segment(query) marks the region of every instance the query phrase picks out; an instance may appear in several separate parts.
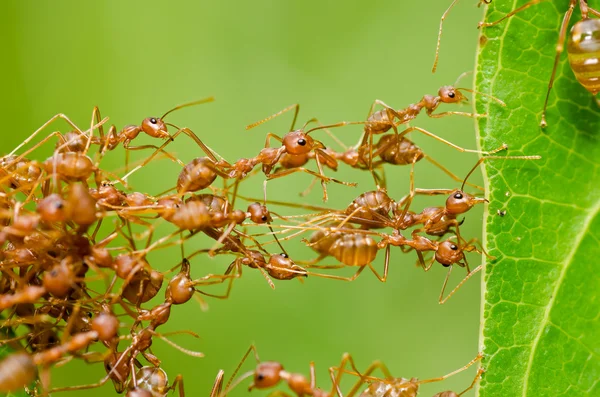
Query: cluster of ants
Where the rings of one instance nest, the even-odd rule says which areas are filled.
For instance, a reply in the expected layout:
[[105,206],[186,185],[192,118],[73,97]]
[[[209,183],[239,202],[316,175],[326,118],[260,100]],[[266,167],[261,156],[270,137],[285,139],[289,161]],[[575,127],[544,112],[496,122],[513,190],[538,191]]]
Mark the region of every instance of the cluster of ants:
[[[182,348],[156,330],[168,321],[173,306],[184,304],[200,294],[223,299],[229,296],[234,280],[242,276],[243,268],[257,269],[274,288],[273,280],[315,277],[353,281],[368,267],[382,283],[387,279],[392,246],[416,253],[419,266],[427,272],[436,262],[449,269],[438,300],[444,303],[482,267],[470,268],[465,254],[473,252],[488,255],[476,239],[465,240],[460,233],[461,215],[487,199],[464,191],[466,186],[482,190],[467,180],[482,162],[495,159],[532,160],[540,156],[497,156],[507,145],[488,151],[467,150],[409,123],[422,113],[434,118],[456,115],[477,118],[485,115],[450,110],[439,112],[438,107],[466,101],[463,91],[473,90],[445,86],[435,95],[426,95],[418,102],[398,110],[376,99],[366,120],[323,124],[313,117],[296,130],[299,106],[293,105],[245,128],[251,129],[285,113],[294,112],[291,127],[283,136],[269,133],[264,147],[256,156],[229,162],[209,147],[190,128],[180,128],[165,121],[166,116],[176,109],[213,101],[208,98],[175,107],[159,118],[148,117],[138,126],[112,127],[105,133],[105,119],[95,107],[89,129],[82,129],[63,114],[55,115],[0,161],[0,256],[2,277],[0,281],[1,344],[14,350],[0,362],[0,392],[26,391],[30,396],[98,387],[111,381],[118,393],[126,392],[129,397],[166,396],[170,390],[185,395],[181,375],[170,383],[159,358],[150,351],[155,336],[187,354],[200,357],[204,355]],[[377,361],[360,373],[349,354],[344,355],[340,365],[328,368],[333,386],[329,392],[317,388],[312,363],[310,378],[286,371],[279,362],[261,362],[252,346],[224,388],[222,370],[217,376],[210,397],[223,397],[248,377],[254,377],[250,389],[271,388],[284,381],[297,396],[353,396],[363,387],[362,396],[416,396],[420,384],[442,380],[480,361],[482,354],[460,369],[442,377],[425,380],[394,378],[383,364]],[[345,209],[320,208],[319,214],[282,216],[269,211],[266,191],[267,181],[300,172],[308,174],[321,184],[324,202],[328,199],[327,184],[356,185],[327,175],[342,165],[371,174],[376,189],[359,194]],[[417,131],[460,151],[483,155],[464,179],[458,177],[423,152],[407,135]],[[172,190],[155,195],[130,190],[127,179],[154,160],[165,156],[182,167]],[[95,384],[51,388],[49,368],[74,359],[104,363],[106,375]],[[461,185],[456,189],[422,189],[414,186],[414,165],[424,158]],[[130,170],[126,155],[127,172],[121,176],[100,167],[102,158],[121,145],[127,154],[132,150],[152,150],[151,154]],[[384,165],[411,166],[409,194],[396,200],[387,195]],[[147,255],[155,249],[182,246],[182,259],[167,283],[164,275],[150,265]],[[222,273],[191,277],[195,256],[228,254],[236,257]],[[265,200],[236,208],[239,184],[253,175],[263,172]],[[195,141],[203,155],[186,164],[167,150],[167,146],[182,134]],[[314,258],[303,261],[289,257],[282,243],[309,231],[313,234],[302,240],[315,252]],[[331,129],[360,124],[364,133],[357,144],[348,148],[332,134]],[[211,246],[183,256],[183,244],[198,234],[214,240]],[[445,196],[445,204],[416,211],[413,201],[416,195]],[[466,268],[466,275],[450,293],[444,293],[453,265]],[[45,129],[61,118],[72,130],[52,133],[35,142]],[[239,368],[252,351],[258,363],[255,370],[235,378]],[[319,130],[343,145],[338,152],[312,137]],[[52,154],[46,161],[31,160],[33,151],[54,144]],[[141,133],[165,141],[159,145],[131,145]],[[344,395],[340,386],[343,374],[358,377],[352,389]],[[372,264],[380,249],[385,251],[384,271],[380,274]],[[484,372],[481,368],[470,386],[460,393],[446,391],[436,397],[460,396],[473,387]],[[228,283],[223,295],[207,293],[203,287]],[[156,225],[161,222],[174,225],[173,232],[158,236]],[[97,292],[87,284],[104,279],[107,289]],[[357,270],[351,277],[340,276],[334,271],[350,267]],[[151,308],[144,305],[163,291],[164,300]],[[249,226],[266,227],[270,232],[248,233]],[[321,259],[335,257],[337,265],[320,265]],[[277,253],[264,248],[271,243],[278,245]],[[382,370],[384,378],[371,376],[376,369]],[[217,179],[223,180],[223,189],[213,185]],[[580,1],[581,9],[597,14]],[[142,234],[133,233],[134,226],[144,229]],[[272,240],[259,242],[258,237],[269,236]],[[578,2],[572,0],[567,17]],[[137,248],[141,239],[147,240],[143,248]],[[196,193],[209,188],[210,193]],[[487,96],[503,106],[500,100]]]
[[[0,361],[0,392],[24,389],[32,395],[97,387],[111,380],[119,393],[127,391],[128,396],[163,396],[177,387],[184,396],[181,376],[170,385],[157,357],[149,351],[154,337],[161,338],[187,354],[202,357],[202,353],[185,350],[156,331],[168,321],[172,306],[188,302],[197,293],[222,298],[228,297],[234,280],[241,277],[243,266],[259,270],[274,288],[272,279],[285,280],[313,276],[352,281],[367,267],[383,282],[387,277],[391,245],[405,252],[414,250],[425,272],[436,262],[451,269],[454,264],[468,269],[464,280],[445,298],[446,278],[439,302],[444,303],[464,282],[481,268],[470,270],[465,252],[486,252],[460,237],[458,216],[487,199],[464,192],[468,177],[484,159],[532,159],[538,156],[491,156],[495,152],[506,149],[506,144],[481,159],[462,182],[461,189],[415,189],[412,171],[409,195],[395,201],[386,194],[382,164],[414,165],[425,158],[458,181],[462,180],[424,154],[406,135],[417,130],[464,152],[470,152],[417,127],[400,128],[424,110],[431,118],[456,114],[478,118],[475,114],[452,111],[434,113],[441,104],[459,103],[466,99],[459,89],[448,86],[404,109],[396,110],[376,100],[384,109],[371,112],[366,122],[342,122],[325,126],[312,118],[299,129],[294,128],[300,106],[292,106],[247,128],[253,127],[294,109],[292,127],[282,138],[269,133],[265,147],[257,156],[230,163],[207,146],[188,128],[179,128],[163,120],[173,109],[212,101],[212,97],[176,107],[159,118],[148,117],[138,126],[128,126],[119,131],[113,126],[104,134],[105,121],[95,107],[89,129],[83,130],[62,113],[53,117],[4,158],[0,177],[2,214],[0,235],[2,272],[0,306],[4,336],[2,342],[17,351]],[[305,217],[272,215],[265,203],[252,202],[243,211],[235,207],[238,185],[261,165],[266,181],[302,171],[322,181],[323,199],[327,200],[326,182],[351,185],[325,175],[325,168],[336,170],[340,162],[371,173],[378,189],[361,194],[344,210],[331,209]],[[284,371],[280,364],[260,363],[254,378],[254,388],[269,387],[284,379],[297,395],[331,395],[339,391],[339,376],[347,371],[360,377],[350,396],[369,378],[370,369],[363,373],[343,369],[346,358],[341,365],[330,369],[336,390],[329,393],[317,391],[313,381]],[[166,156],[182,166],[173,191],[154,196],[128,190],[127,178],[158,156]],[[50,388],[49,367],[74,359],[103,363],[107,374],[96,384]],[[162,289],[165,275],[152,267],[146,257],[153,250],[169,246],[180,246],[199,233],[215,241],[212,246],[183,257],[177,272]],[[152,154],[122,177],[99,167],[103,156],[121,143],[126,150],[153,149]],[[312,137],[311,132],[362,123],[364,132],[359,144],[338,153]],[[191,275],[193,257],[200,255],[230,254],[237,257],[222,274],[208,274],[194,280]],[[165,147],[182,133],[193,139],[205,155],[186,164],[167,151]],[[312,230],[306,244],[317,253],[315,258],[304,262],[290,258],[280,242]],[[410,208],[414,195],[447,195],[445,205],[416,212]],[[56,119],[64,119],[73,130],[65,133],[54,132],[20,152]],[[423,381],[394,379],[376,387],[398,387],[416,391]],[[142,132],[152,137],[167,139],[162,145],[131,146],[131,142]],[[31,152],[56,140],[52,155],[45,161],[30,160]],[[358,269],[352,277],[311,271],[346,267]],[[225,295],[208,294],[198,288],[228,282]],[[385,266],[381,277],[372,265],[379,250],[385,250]],[[176,231],[157,238],[156,222],[172,223]],[[221,391],[222,374],[215,383],[213,396],[225,396],[232,388],[231,384]],[[271,232],[251,234],[239,226],[268,226]],[[96,292],[87,285],[95,279],[106,280],[106,290]],[[136,246],[141,236],[132,232],[132,225],[141,226],[146,243],[144,249]],[[142,307],[163,290],[165,300],[153,307]],[[328,255],[337,259],[340,264],[324,266],[317,263]],[[270,253],[264,247],[271,242],[277,243],[282,253]],[[123,317],[132,318],[128,333],[122,336]],[[222,190],[212,186],[218,177],[230,184]],[[259,243],[258,235],[270,235],[275,240]],[[98,342],[106,347],[103,352],[89,349]],[[279,147],[270,147],[271,138],[282,143]],[[314,160],[316,172],[304,166]],[[410,239],[401,232],[413,227]],[[119,344],[126,339],[130,343],[120,351]],[[272,224],[274,217],[288,223]],[[195,193],[211,187],[212,193]],[[386,228],[393,229],[389,234],[377,230]],[[435,255],[429,260],[424,259],[429,251]],[[125,246],[116,246],[118,240],[126,241]],[[450,239],[436,239],[451,233]],[[142,366],[141,356],[150,364]],[[169,134],[168,126],[178,129]],[[106,231],[110,218],[115,221]],[[375,134],[382,137],[374,144]],[[309,123],[319,123],[308,130]]]

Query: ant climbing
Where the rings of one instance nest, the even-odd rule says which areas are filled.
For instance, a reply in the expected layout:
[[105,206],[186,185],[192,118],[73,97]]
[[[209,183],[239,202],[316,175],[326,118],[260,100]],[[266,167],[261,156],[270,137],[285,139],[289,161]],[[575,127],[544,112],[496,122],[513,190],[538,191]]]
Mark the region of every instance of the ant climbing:
[[[597,37],[600,32],[600,19],[589,18],[589,13],[600,18],[600,12],[588,6],[588,0],[570,0],[568,9],[564,14],[560,27],[553,66],[544,103],[540,125],[543,128],[547,127],[546,114],[550,93],[552,89],[561,55],[564,49],[564,43],[568,33],[567,52],[570,67],[579,83],[595,97],[600,91],[600,58],[597,53],[600,48],[600,42]],[[491,22],[479,22],[478,28],[494,26],[528,8],[547,0],[532,0],[510,12],[498,20]],[[568,26],[574,10],[578,4],[581,11],[581,19],[575,23],[569,32],[567,32]]]

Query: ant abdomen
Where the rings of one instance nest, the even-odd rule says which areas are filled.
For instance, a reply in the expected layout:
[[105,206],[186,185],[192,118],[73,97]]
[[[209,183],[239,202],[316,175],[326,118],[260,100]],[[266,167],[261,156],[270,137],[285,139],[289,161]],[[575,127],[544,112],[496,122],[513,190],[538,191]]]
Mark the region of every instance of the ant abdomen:
[[584,88],[594,95],[600,92],[600,41],[599,37],[600,31],[600,19],[584,19],[576,23],[571,30],[567,46],[568,59],[571,67],[577,79]]
[[208,157],[201,157],[193,160],[183,168],[177,180],[177,190],[179,193],[190,192],[201,190],[211,185],[215,180],[217,176],[214,170],[214,164]]
[[330,254],[345,265],[352,266],[364,266],[372,262],[375,258],[377,254],[378,248],[376,241],[370,236],[358,233],[353,233],[351,234],[345,234],[335,241],[330,248]]
[[394,205],[394,201],[389,197],[385,191],[380,190],[366,192],[360,195],[347,207],[346,212],[347,215],[353,214],[356,217],[369,220],[379,220],[377,214],[389,219],[389,213],[392,209]]
[[136,375],[138,388],[150,392],[150,396],[164,396],[168,391],[168,377],[163,369],[146,366],[141,368]]
[[5,358],[0,363],[0,392],[9,393],[24,387],[33,382],[37,375],[37,369],[32,358],[28,353],[23,352],[11,354]]
[[422,150],[411,141],[402,137],[399,143],[396,135],[383,135],[377,144],[375,151],[385,148],[379,155],[384,162],[395,165],[408,165],[421,160],[425,156]]

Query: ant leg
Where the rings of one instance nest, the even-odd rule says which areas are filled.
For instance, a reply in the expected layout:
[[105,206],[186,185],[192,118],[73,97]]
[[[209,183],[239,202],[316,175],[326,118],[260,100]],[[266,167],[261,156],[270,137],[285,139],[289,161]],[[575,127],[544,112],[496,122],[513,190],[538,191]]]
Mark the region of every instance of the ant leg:
[[493,154],[503,150],[505,150],[509,147],[505,144],[501,145],[500,147],[491,151],[482,151],[467,149],[463,148],[448,141],[422,128],[418,127],[409,127],[400,133],[400,137],[402,137],[413,131],[418,131],[447,145],[461,152],[473,153],[484,154]]
[[577,0],[571,0],[568,10],[565,12],[559,33],[558,41],[556,47],[556,52],[553,67],[543,108],[541,121],[539,126],[543,128],[547,127],[546,116],[546,111],[550,93],[553,86],[554,81],[556,72],[560,59],[560,57],[564,49],[564,42],[566,37],[568,25],[576,4]]
[[[182,347],[177,344],[166,337],[165,335],[152,331],[153,336],[155,336],[159,338],[171,346],[185,354],[193,357],[197,357],[201,358],[205,356],[204,353],[193,351]],[[152,356],[157,363],[160,363],[160,360],[156,357]],[[147,358],[148,353],[144,352],[142,354]],[[195,334],[191,334],[198,338],[199,336]],[[175,390],[173,388],[168,390]],[[151,362],[153,360],[147,360]]]
[[[462,182],[465,181],[461,179],[442,165],[429,156],[425,155],[425,159],[438,168],[452,179],[457,182]],[[484,188],[480,186],[467,182],[466,184],[478,190],[484,191]]]
[[229,283],[226,291],[224,295],[220,295],[212,294],[201,291],[195,288],[196,292],[197,292],[203,295],[215,298],[224,300],[228,298],[230,295],[234,279],[240,277],[236,274],[233,274],[233,275],[229,277]]
[[297,167],[299,168],[294,168],[280,171],[276,173],[267,175],[267,180],[283,177],[296,172],[304,172],[319,178],[326,182],[333,182],[347,186],[356,186],[356,183],[352,182],[346,182],[335,179],[302,167]]
[[223,384],[224,375],[224,371],[223,370],[219,370],[214,382],[213,386],[211,390],[211,393],[209,397],[220,397]]
[[485,371],[483,368],[479,368],[474,379],[469,387],[464,390],[460,393],[459,392],[458,396],[462,396],[464,394],[468,391],[474,388],[475,384],[478,382],[482,375]]
[[[490,27],[496,25],[505,20],[526,9],[534,5],[542,2],[547,0],[531,0],[531,1],[516,9],[510,12],[498,20],[493,22],[481,22],[478,24],[478,28],[486,27]],[[573,4],[578,0],[571,0],[571,4]]]
[[221,235],[216,241],[210,249],[208,253],[210,257],[214,256],[216,250],[231,233],[234,228],[235,228],[236,224],[237,223],[233,222],[225,229]]
[[58,119],[61,118],[64,120],[78,132],[83,135],[84,135],[83,131],[75,124],[65,115],[60,112],[51,118],[35,131],[12,151],[8,156],[14,155],[19,149],[27,144],[39,133],[49,125]]
[[[179,130],[187,135],[196,142],[202,151],[206,153],[208,157],[216,163],[219,163],[215,156],[215,153],[220,159],[225,159],[215,151],[203,143],[200,139],[190,128],[184,127]],[[172,139],[174,139],[176,135],[174,135]]]
[[597,17],[600,17],[600,11],[593,9],[588,7],[587,10],[588,12]]
[[414,171],[415,165],[418,160],[418,156],[414,156],[411,167],[410,178],[410,191],[409,195],[402,198],[402,202],[404,206],[403,210],[399,218],[400,219],[404,219],[411,205],[415,195]]
[[255,127],[273,119],[293,109],[294,109],[294,115],[291,126],[289,131],[293,131],[297,118],[299,111],[299,104],[293,104],[278,112],[266,118],[259,121],[246,126],[244,129],[249,130]]
[[376,380],[379,378],[374,378],[370,375],[376,370],[379,369],[384,375],[386,379],[393,379],[393,377],[386,365],[378,360],[369,365],[369,366],[361,376],[360,371],[356,371],[356,368],[354,367],[356,373],[354,373],[344,370],[344,372],[353,374],[361,377],[349,392],[346,397],[350,397],[353,396],[364,382],[366,380]]
[[[344,353],[341,361],[338,367],[330,367],[329,370],[331,379],[333,384],[332,389],[330,396],[333,396],[334,391],[337,391],[339,397],[343,395],[339,387],[343,373],[347,372],[344,368],[348,362],[354,371],[353,375],[354,374],[360,377],[356,384],[348,395],[348,397],[352,395],[356,390],[364,381],[363,376],[357,368],[352,357],[350,353]],[[335,377],[334,374],[335,370],[337,370],[337,374]]]
[[125,149],[128,150],[137,150],[150,149],[154,149],[159,152],[160,152],[172,161],[177,163],[183,167],[186,165],[185,163],[173,155],[166,151],[154,145],[142,145],[140,146],[126,146]]
[[444,289],[445,289],[448,278],[450,272],[449,272],[445,282],[444,281],[444,286],[440,295],[439,300],[439,304],[443,304],[461,287],[466,281],[483,268],[483,265],[479,265],[479,266],[465,276],[457,286],[444,298],[443,297]]
[[482,353],[478,353],[478,355],[472,360],[464,366],[456,370],[445,375],[440,377],[422,380],[415,382],[419,385],[428,383],[439,382],[444,380],[461,372],[462,372],[470,367],[479,361],[484,357]]
[[[346,281],[350,282],[355,280],[362,272],[365,269],[366,265],[364,266],[360,266],[358,270],[353,276],[349,277],[345,277],[326,274],[309,273],[309,275],[314,276],[331,279]],[[342,267],[346,267],[348,266],[344,266]]]
[[[63,141],[65,140],[64,136],[60,132],[56,131],[51,133],[33,146],[17,157],[7,162],[7,166],[17,162],[22,159],[30,153],[51,139],[55,136],[57,136]],[[11,158],[8,157],[14,154],[15,150],[16,150],[23,145],[21,145],[8,155],[3,158]]]
[[253,353],[256,363],[261,363],[255,346],[252,344],[246,352],[231,376],[225,387],[225,391],[222,396],[226,396],[231,390],[245,379],[253,375],[255,371],[250,371],[244,374],[234,382],[233,381],[235,377],[239,371],[241,367],[250,354]]
[[458,1],[459,0],[453,0],[453,1],[446,11],[445,11],[440,20],[437,42],[434,61],[432,69],[432,73],[435,73],[436,71],[439,58],[439,53],[441,41],[443,25],[443,23],[448,14]]
[[345,268],[348,266],[343,264],[339,264],[337,265],[306,265],[306,267],[311,268],[324,269],[328,269],[328,270]]
[[[481,164],[487,160],[496,159],[522,160],[534,160],[541,159],[541,156],[537,155],[531,156],[489,156],[483,157],[478,160],[475,165],[469,172],[465,178],[461,187],[461,191],[463,189],[468,179],[477,168]],[[491,152],[494,153],[500,150],[504,147],[507,148],[507,145],[502,145],[504,146]]]

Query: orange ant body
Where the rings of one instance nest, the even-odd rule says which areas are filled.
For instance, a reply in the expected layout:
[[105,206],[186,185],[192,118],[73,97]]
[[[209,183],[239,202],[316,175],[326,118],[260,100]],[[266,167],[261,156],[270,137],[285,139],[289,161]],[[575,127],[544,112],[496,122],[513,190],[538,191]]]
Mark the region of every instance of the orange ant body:
[[178,375],[170,387],[166,372],[159,367],[154,367],[144,366],[138,370],[135,376],[135,380],[130,387],[126,397],[166,397],[169,391],[177,389],[180,397],[185,397],[183,386],[183,377]]
[[[220,397],[225,397],[231,390],[248,377],[252,377],[253,381],[248,388],[249,392],[253,389],[265,389],[274,387],[281,382],[285,382],[293,393],[299,397],[307,396],[320,397],[334,397],[335,386],[329,393],[317,387],[316,386],[316,381],[314,363],[310,363],[310,379],[307,379],[303,374],[289,372],[284,369],[283,365],[278,362],[272,361],[261,362],[255,347],[251,345],[228,382],[223,393],[217,395]],[[234,377],[251,352],[253,353],[257,363],[255,370],[246,373],[242,375],[234,381]],[[282,392],[275,392],[279,395],[287,396],[287,394]],[[214,386],[213,389],[220,388],[220,384]]]
[[[450,373],[440,377],[430,379],[420,380],[416,378],[407,379],[393,377],[387,367],[382,362],[378,361],[372,363],[362,374],[358,371],[350,354],[346,353],[343,357],[339,367],[332,367],[330,371],[333,378],[333,372],[337,370],[337,376],[334,383],[339,397],[353,397],[360,387],[360,386],[368,382],[368,387],[359,395],[362,397],[385,397],[389,396],[408,397],[417,397],[419,387],[423,384],[443,381],[448,378],[467,369],[482,359],[483,355],[480,353],[472,360],[464,366]],[[344,395],[339,388],[340,378],[343,373],[351,374],[360,378],[351,389],[348,393]],[[446,391],[435,394],[433,397],[459,397],[474,387],[484,371],[483,369],[478,369],[475,378],[469,387],[460,393],[456,393],[451,391]],[[380,369],[386,378],[378,378],[370,375],[377,369]],[[345,369],[346,363],[351,363],[352,371]]]
[[[441,242],[432,240],[417,234],[412,234],[412,239],[408,239],[396,232],[390,235],[382,233],[378,233],[348,229],[330,228],[335,234],[323,233],[321,239],[308,242],[309,247],[317,246],[316,250],[320,255],[319,259],[329,255],[334,257],[343,264],[339,265],[317,265],[310,263],[306,267],[329,269],[342,268],[348,266],[359,267],[358,271],[351,277],[343,277],[331,275],[322,275],[324,277],[349,281],[355,280],[367,266],[382,283],[387,280],[390,258],[390,245],[398,246],[405,252],[414,249],[417,253],[420,265],[424,271],[429,271],[435,261],[449,268],[438,302],[443,305],[470,277],[482,269],[482,265],[471,271],[466,260],[465,252],[475,252],[487,254],[484,250],[477,249],[473,244],[476,240],[470,241],[460,245],[449,239]],[[467,275],[449,295],[444,298],[445,289],[452,270],[453,264],[467,268]],[[381,277],[371,264],[380,249],[386,250],[383,274]],[[435,254],[431,260],[426,265],[423,253],[432,250]],[[379,236],[383,238],[380,242],[376,242],[373,236]]]
[[47,366],[58,361],[67,354],[76,352],[85,348],[92,342],[99,339],[106,342],[113,340],[117,336],[119,322],[111,313],[100,313],[92,322],[92,330],[82,333],[75,334],[67,342],[32,355],[24,353],[14,353],[0,361],[0,391],[7,392],[13,392],[31,383],[37,377],[37,365]]
[[[356,184],[339,181],[339,180],[324,176],[322,161],[331,164],[336,162],[327,152],[324,144],[312,138],[309,134],[314,131],[323,129],[334,128],[356,124],[365,124],[361,122],[341,122],[329,125],[320,125],[305,131],[306,126],[313,122],[319,122],[316,118],[310,119],[299,130],[293,130],[299,109],[299,104],[294,104],[264,119],[247,126],[247,130],[255,127],[283,114],[291,109],[295,109],[295,113],[290,130],[282,138],[272,133],[268,133],[264,149],[254,158],[241,159],[233,165],[233,169],[230,174],[231,178],[243,177],[253,170],[256,165],[262,164],[262,169],[268,180],[285,176],[297,172],[305,172],[320,179],[323,191],[323,202],[328,199],[325,183],[331,181],[352,187]],[[307,161],[312,152],[317,164],[318,173],[302,167]],[[282,143],[281,148],[270,148],[270,139],[274,139]],[[285,169],[272,174],[271,172],[276,165],[281,163]]]

